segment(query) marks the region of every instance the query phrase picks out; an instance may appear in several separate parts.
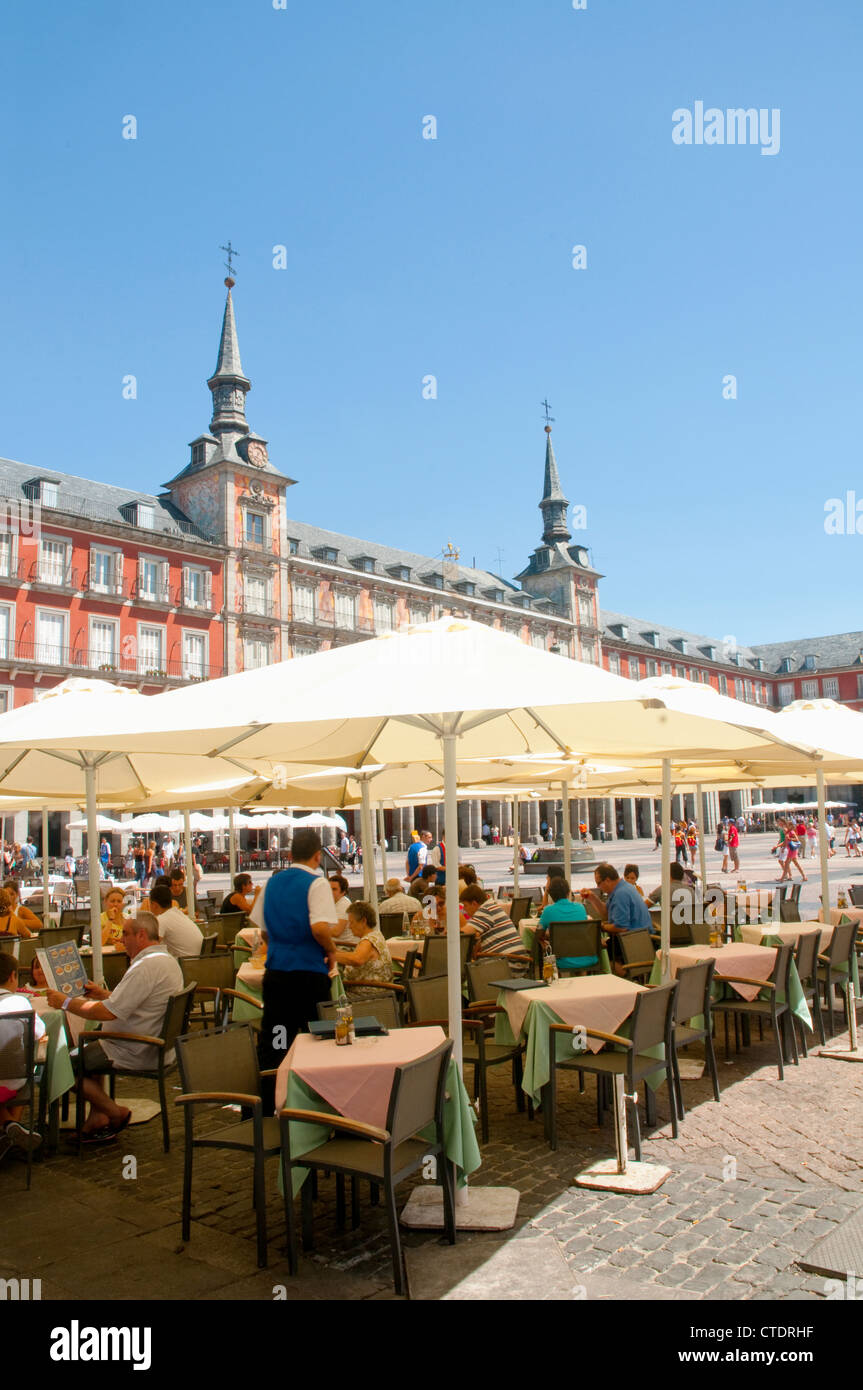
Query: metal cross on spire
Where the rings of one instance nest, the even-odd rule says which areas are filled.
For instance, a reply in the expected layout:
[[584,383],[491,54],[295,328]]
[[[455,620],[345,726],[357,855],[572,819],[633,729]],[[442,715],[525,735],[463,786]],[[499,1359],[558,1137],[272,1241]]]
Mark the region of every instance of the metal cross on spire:
[[541,404],[544,408],[546,424],[547,425],[555,419],[550,416],[550,405],[546,399]]
[[228,276],[233,279],[234,269],[232,262],[233,258],[241,254],[232,247],[230,239],[227,245],[219,248],[226,252],[228,259],[225,264],[228,271]]

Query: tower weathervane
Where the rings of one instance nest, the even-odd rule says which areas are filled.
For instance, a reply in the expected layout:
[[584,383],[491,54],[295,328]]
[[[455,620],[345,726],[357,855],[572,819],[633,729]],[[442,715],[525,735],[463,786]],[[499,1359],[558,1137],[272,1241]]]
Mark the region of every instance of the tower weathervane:
[[226,245],[219,248],[226,252],[228,258],[225,264],[228,271],[227,284],[230,280],[229,288],[231,288],[235,282],[233,277],[234,275],[233,258],[239,255],[239,252],[233,248],[230,239]]

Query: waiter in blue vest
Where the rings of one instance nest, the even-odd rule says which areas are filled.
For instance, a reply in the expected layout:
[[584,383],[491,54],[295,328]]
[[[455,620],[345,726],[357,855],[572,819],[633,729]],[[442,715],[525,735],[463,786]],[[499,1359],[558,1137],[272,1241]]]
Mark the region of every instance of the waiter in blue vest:
[[302,828],[294,832],[292,866],[271,876],[263,894],[259,894],[250,914],[250,921],[266,931],[268,940],[266,966],[263,983],[263,1011],[258,1048],[261,1070],[277,1067],[299,1031],[306,1031],[308,1022],[317,1017],[317,1004],[330,998],[331,984],[329,971],[336,964],[331,930],[337,928],[338,919],[330,884],[319,872],[322,850],[321,837],[315,829]]

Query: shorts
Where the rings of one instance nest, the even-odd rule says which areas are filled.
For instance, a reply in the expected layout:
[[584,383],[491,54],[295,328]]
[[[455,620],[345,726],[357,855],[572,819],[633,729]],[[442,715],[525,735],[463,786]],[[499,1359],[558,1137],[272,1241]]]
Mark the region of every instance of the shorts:
[[96,1074],[108,1072],[113,1069],[113,1063],[104,1051],[99,1043],[87,1045],[83,1052],[84,1070],[85,1074]]

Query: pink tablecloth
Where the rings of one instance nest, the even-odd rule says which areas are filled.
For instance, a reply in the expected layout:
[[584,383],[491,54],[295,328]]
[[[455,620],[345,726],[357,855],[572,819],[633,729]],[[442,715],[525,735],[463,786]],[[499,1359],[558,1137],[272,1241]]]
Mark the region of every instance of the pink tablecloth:
[[408,952],[414,950],[421,955],[425,945],[425,938],[404,938],[396,937],[387,939],[387,945],[390,956],[393,961],[404,962]]
[[[633,1010],[636,996],[644,987],[611,974],[562,979],[545,987],[515,991],[503,989],[499,997],[506,1009],[513,1035],[518,1038],[521,1033],[529,1005],[536,1000],[549,1007],[563,1022],[571,1026],[577,1025],[613,1034]],[[591,1052],[598,1052],[603,1045],[601,1040],[587,1039]]]
[[[831,923],[834,927],[839,924],[842,918],[845,917],[858,923],[859,924],[863,923],[863,908],[853,907],[848,907],[844,908],[830,908],[830,919]],[[823,921],[823,908],[819,912],[819,921]]]
[[754,924],[744,924],[739,928],[743,943],[760,945],[765,938],[778,939],[795,947],[800,936],[816,931],[820,933],[819,951],[824,951],[832,936],[833,926],[825,926],[822,922],[810,920],[791,924],[768,923]]
[[[723,977],[732,975],[767,981],[775,962],[776,948],[742,942],[716,947],[695,945],[671,949],[669,958],[672,977],[676,976],[678,969],[712,957],[716,958],[716,977]],[[756,999],[759,993],[759,986],[733,984],[732,989],[748,1002]]]
[[390,1096],[396,1067],[424,1056],[445,1041],[444,1029],[436,1026],[393,1030],[387,1035],[359,1039],[351,1046],[338,1046],[334,1040],[321,1040],[306,1034],[299,1034],[279,1067],[276,1079],[276,1110],[284,1104],[287,1092],[289,1071],[294,1073],[342,1115],[383,1128],[386,1121]]

